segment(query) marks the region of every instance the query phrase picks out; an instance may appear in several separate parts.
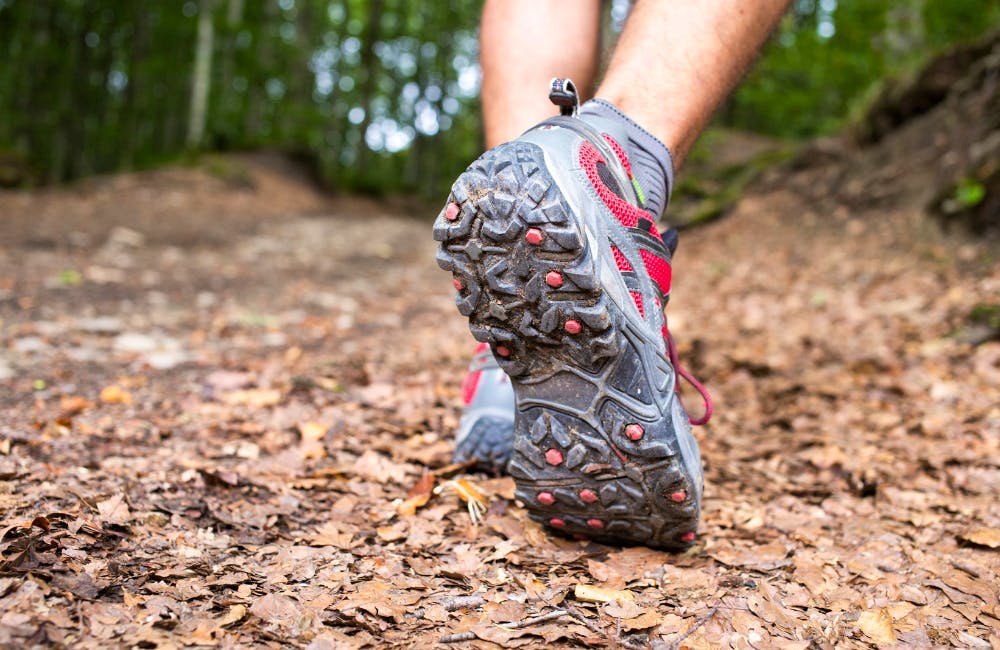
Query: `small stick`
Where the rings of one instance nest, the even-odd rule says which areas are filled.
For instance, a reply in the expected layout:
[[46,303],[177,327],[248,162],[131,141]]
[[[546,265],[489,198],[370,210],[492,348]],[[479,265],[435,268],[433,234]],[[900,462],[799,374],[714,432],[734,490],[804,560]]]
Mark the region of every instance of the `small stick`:
[[[566,608],[570,616],[592,631],[607,639],[610,639],[609,634],[576,608],[568,604]],[[621,619],[619,617],[618,622],[618,630],[617,634],[619,638],[615,639],[619,646],[628,650],[643,650],[648,646],[637,644],[629,640],[620,638],[620,623]]]
[[686,639],[715,615],[718,610],[718,606],[713,606],[704,614],[695,621],[695,622],[682,636],[670,643],[667,650],[678,650]]
[[568,604],[566,608],[572,618],[576,620],[592,631],[603,636],[606,636],[606,632],[596,623],[592,621],[575,607]]
[[506,623],[500,624],[500,627],[508,629],[519,629],[534,624],[544,622],[562,617],[569,614],[566,609],[560,609],[541,615],[520,621]]
[[[569,614],[565,609],[561,609],[520,621],[510,622],[499,624],[499,627],[511,630],[523,628],[535,624],[559,618]],[[440,639],[439,643],[447,643],[467,641],[477,638],[475,634],[470,631],[446,635]]]
[[476,594],[448,598],[443,604],[444,608],[448,611],[454,611],[460,609],[471,607],[477,607],[483,605],[485,602],[484,598],[480,595]]

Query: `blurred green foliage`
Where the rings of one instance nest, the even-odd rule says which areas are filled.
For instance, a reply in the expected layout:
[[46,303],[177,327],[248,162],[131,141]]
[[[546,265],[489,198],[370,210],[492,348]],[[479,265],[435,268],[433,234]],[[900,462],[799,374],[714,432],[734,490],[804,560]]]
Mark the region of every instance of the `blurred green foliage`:
[[26,160],[38,182],[64,181],[100,172],[148,167],[181,157],[189,146],[190,108],[200,12],[210,12],[212,33],[205,131],[195,149],[219,151],[276,148],[307,156],[330,185],[345,189],[387,193],[406,191],[437,192],[449,183],[459,165],[479,154],[482,140],[478,114],[477,26],[480,3],[474,0],[455,0],[445,3],[417,3],[404,0],[217,0],[150,2],[139,0],[0,0],[0,38],[6,63],[0,67],[0,153]]
[[781,137],[800,137],[831,133],[840,127],[848,117],[860,111],[883,79],[908,73],[948,46],[976,38],[1000,23],[1000,2],[977,0],[900,0],[896,2],[881,0],[796,0],[757,65],[723,109],[720,118],[726,125]]
[[[0,161],[13,170],[1,177],[40,182],[64,181],[97,173],[153,166],[191,152],[277,148],[306,156],[330,185],[347,190],[380,193],[413,192],[439,197],[459,170],[481,151],[476,32],[481,2],[474,0],[422,3],[399,0],[197,0],[158,2],[135,0],[0,0],[0,38],[5,63],[0,68]],[[977,0],[797,0],[747,81],[722,110],[718,119],[726,125],[788,138],[834,131],[883,77],[905,71],[949,43],[974,37],[1000,21],[1000,3]],[[203,129],[192,130],[196,50],[207,42],[211,56],[204,81],[208,92]]]

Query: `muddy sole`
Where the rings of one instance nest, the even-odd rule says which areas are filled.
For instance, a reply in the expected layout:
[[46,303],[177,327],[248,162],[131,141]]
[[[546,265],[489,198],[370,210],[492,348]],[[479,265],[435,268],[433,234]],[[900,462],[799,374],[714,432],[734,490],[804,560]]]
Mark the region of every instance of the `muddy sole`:
[[679,445],[696,442],[679,442],[674,425],[688,426],[682,408],[664,409],[673,386],[662,378],[673,376],[665,360],[649,353],[640,324],[633,324],[599,284],[595,255],[611,252],[593,250],[568,202],[546,168],[542,149],[532,143],[512,142],[488,151],[460,176],[433,229],[439,243],[438,265],[453,273],[457,306],[477,340],[489,343],[500,366],[511,378],[516,398],[513,454],[508,469],[517,484],[517,496],[535,520],[562,534],[614,543],[635,543],[676,550],[690,546],[698,523],[701,487],[681,459]]

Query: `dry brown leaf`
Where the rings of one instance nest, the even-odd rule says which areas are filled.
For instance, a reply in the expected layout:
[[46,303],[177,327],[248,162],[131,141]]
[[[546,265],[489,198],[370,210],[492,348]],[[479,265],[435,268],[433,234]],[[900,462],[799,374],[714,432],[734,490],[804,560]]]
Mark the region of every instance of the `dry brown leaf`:
[[427,504],[431,497],[436,479],[432,473],[425,472],[413,487],[409,491],[406,499],[397,505],[397,511],[400,515],[407,516],[413,516],[417,510]]
[[143,604],[148,598],[147,596],[138,595],[134,594],[123,588],[122,590],[123,594],[123,602],[125,606],[131,609]]
[[320,422],[311,421],[298,424],[298,428],[301,436],[301,450],[303,458],[308,458],[319,459],[324,458],[328,455],[323,441],[329,428]]
[[309,421],[297,425],[303,442],[313,442],[320,441],[325,437],[328,427],[322,423],[314,421]]
[[487,497],[469,477],[461,477],[445,481],[434,489],[434,494],[453,493],[461,499],[467,505],[467,509],[473,524],[477,525],[483,522],[489,503]]
[[379,616],[390,617],[397,620],[402,619],[406,612],[406,607],[397,603],[398,598],[394,598],[391,592],[392,585],[382,580],[372,580],[358,585],[357,590],[335,606],[339,611],[347,613],[355,609],[362,609],[368,612]]
[[115,495],[108,499],[100,502],[97,505],[101,521],[105,523],[117,524],[122,525],[127,524],[133,519],[128,505],[123,495]]
[[330,520],[318,528],[315,534],[307,538],[311,546],[333,546],[342,549],[349,549],[353,547],[353,533],[349,531],[345,531],[343,526],[336,521]]
[[297,603],[291,598],[282,594],[270,593],[257,600],[251,606],[248,612],[267,622],[285,626],[291,626],[299,617],[299,608]]
[[995,549],[1000,548],[1000,529],[992,528],[982,528],[960,535],[960,539],[975,545]]
[[477,482],[477,485],[483,493],[489,497],[506,499],[511,501],[515,496],[516,485],[511,477],[500,477]]
[[224,394],[221,399],[226,403],[232,405],[248,406],[254,408],[260,408],[274,406],[280,403],[282,396],[281,391],[277,389],[266,389],[258,388],[232,391]]
[[605,603],[634,601],[634,595],[631,591],[625,590],[614,590],[587,584],[577,584],[574,588],[574,597],[578,600],[584,602]]
[[361,478],[384,484],[391,481],[402,481],[407,473],[405,465],[395,463],[385,456],[371,449],[367,449],[356,461],[353,468],[355,473]]
[[630,631],[635,630],[646,629],[654,627],[660,624],[663,620],[663,616],[654,610],[650,609],[635,617],[627,619],[623,619],[621,623],[622,629]]
[[395,524],[390,526],[379,527],[376,529],[376,533],[382,541],[388,542],[397,541],[406,538],[409,530],[408,524],[404,521],[400,521]]
[[788,557],[788,547],[783,543],[774,542],[769,544],[759,545],[744,548],[728,545],[719,545],[707,551],[711,557],[728,566],[741,567],[765,571],[769,571],[789,565],[793,562]]
[[62,397],[60,401],[60,417],[65,418],[74,416],[89,408],[93,407],[95,403],[77,395]]
[[131,404],[133,399],[131,393],[116,384],[112,384],[105,387],[101,390],[100,397],[101,402],[108,404],[114,404],[118,403],[125,404]]
[[527,609],[524,603],[511,600],[506,600],[499,604],[493,611],[489,612],[489,619],[495,623],[506,623],[520,621],[527,617]]
[[595,580],[610,588],[623,588],[626,583],[641,579],[654,574],[664,566],[669,560],[669,556],[663,552],[641,547],[620,550],[611,554],[605,561],[588,560],[588,571]]
[[217,627],[227,627],[236,623],[244,618],[248,611],[246,606],[242,604],[236,604],[231,606],[227,613],[220,617],[216,622]]
[[208,622],[202,622],[191,632],[188,638],[192,641],[199,645],[207,645],[212,641],[214,628]]
[[615,618],[626,619],[634,619],[648,612],[631,600],[623,599],[616,599],[616,600],[604,606],[603,611],[608,615]]
[[862,612],[858,619],[858,626],[860,630],[877,644],[882,645],[894,644],[897,640],[893,625],[893,620],[887,608],[881,608],[876,610],[870,610]]

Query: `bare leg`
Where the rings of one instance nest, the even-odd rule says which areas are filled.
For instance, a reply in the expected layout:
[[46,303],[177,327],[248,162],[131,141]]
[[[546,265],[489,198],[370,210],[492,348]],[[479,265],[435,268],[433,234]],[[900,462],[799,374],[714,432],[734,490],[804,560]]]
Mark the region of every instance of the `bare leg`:
[[483,71],[482,98],[486,145],[488,149],[515,138],[534,124],[559,112],[548,100],[545,89],[552,77],[568,77],[574,80],[582,94],[589,95],[598,66],[601,0],[486,0],[481,23],[481,63]]
[[674,167],[678,168],[714,111],[738,82],[788,5],[789,0],[637,0],[621,36],[604,80],[595,95],[612,103],[667,145],[673,155]]

